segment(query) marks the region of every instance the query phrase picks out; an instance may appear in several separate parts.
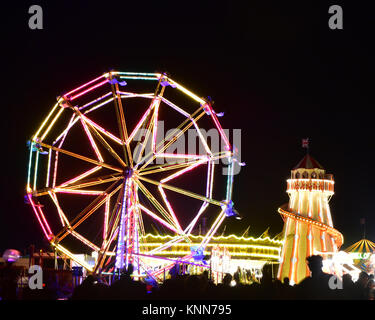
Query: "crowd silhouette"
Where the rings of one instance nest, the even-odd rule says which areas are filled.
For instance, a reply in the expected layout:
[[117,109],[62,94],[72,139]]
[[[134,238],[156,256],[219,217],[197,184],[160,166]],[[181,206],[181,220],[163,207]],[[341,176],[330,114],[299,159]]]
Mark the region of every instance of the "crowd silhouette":
[[[267,264],[262,269],[263,276],[258,282],[254,277],[252,283],[242,283],[240,273],[236,272],[233,276],[229,273],[224,276],[221,283],[215,284],[210,278],[209,272],[205,271],[198,275],[179,274],[177,266],[169,271],[169,277],[160,285],[150,281],[135,281],[132,277],[133,269],[132,264],[121,274],[120,278],[108,285],[103,282],[98,276],[88,275],[84,281],[74,289],[69,299],[74,300],[184,300],[188,299],[199,300],[336,300],[374,300],[375,286],[374,275],[361,272],[357,281],[353,282],[349,273],[342,276],[341,285],[332,286],[331,275],[322,271],[322,256],[309,256],[307,262],[311,275],[292,287],[286,277],[282,281],[272,279],[272,266]],[[2,300],[8,300],[17,299],[16,277],[11,265],[7,265],[2,271],[0,277],[0,295]],[[58,289],[47,283],[43,290],[25,290],[22,299],[45,299],[56,300],[59,296]]]

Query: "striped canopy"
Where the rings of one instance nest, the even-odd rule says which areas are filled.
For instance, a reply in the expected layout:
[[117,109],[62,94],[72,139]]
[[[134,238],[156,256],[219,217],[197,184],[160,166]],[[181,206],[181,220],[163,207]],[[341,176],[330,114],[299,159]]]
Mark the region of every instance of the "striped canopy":
[[348,247],[348,248],[344,250],[349,253],[373,253],[375,250],[375,243],[371,241],[366,239],[363,239],[359,241]]

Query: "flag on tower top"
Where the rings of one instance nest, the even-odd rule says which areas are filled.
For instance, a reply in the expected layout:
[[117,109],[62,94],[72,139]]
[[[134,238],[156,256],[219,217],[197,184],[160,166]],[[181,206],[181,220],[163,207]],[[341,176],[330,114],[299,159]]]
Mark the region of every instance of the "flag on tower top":
[[302,139],[302,146],[303,148],[307,148],[308,150],[309,144],[309,138],[304,138],[306,139]]

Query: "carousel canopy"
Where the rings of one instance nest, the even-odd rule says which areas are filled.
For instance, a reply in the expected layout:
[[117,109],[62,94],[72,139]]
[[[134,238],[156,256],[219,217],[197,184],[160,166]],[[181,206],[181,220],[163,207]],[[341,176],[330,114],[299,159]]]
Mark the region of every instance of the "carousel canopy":
[[350,246],[347,249],[343,250],[349,253],[371,253],[375,252],[375,243],[371,241],[366,239],[363,239],[359,241]]

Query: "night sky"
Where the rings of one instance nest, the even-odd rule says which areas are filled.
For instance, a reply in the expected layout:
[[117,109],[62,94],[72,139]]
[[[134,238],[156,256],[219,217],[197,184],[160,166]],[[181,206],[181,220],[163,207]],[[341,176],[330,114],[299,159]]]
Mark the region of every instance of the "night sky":
[[[140,72],[166,71],[174,79],[201,96],[211,96],[215,102],[215,111],[226,111],[221,121],[223,128],[242,129],[242,160],[247,164],[235,178],[234,204],[245,219],[228,223],[225,234],[233,233],[242,234],[250,224],[250,235],[258,236],[269,226],[271,236],[282,232],[283,222],[276,209],[287,202],[286,182],[291,170],[307,152],[301,146],[301,138],[310,137],[310,153],[335,178],[335,194],[330,202],[334,225],[345,237],[344,248],[363,237],[359,218],[366,218],[366,237],[375,242],[374,193],[375,172],[374,167],[374,50],[371,46],[375,29],[373,11],[365,2],[317,1],[290,2],[284,1],[253,1],[246,5],[235,3],[162,1],[101,1],[101,5],[88,1],[28,1],[2,4],[2,35],[1,40],[2,82],[2,183],[0,221],[0,253],[9,247],[23,251],[31,242],[39,246],[46,245],[42,240],[43,236],[31,208],[23,202],[26,182],[28,152],[26,144],[56,100],[56,96],[85,82],[111,69]],[[328,26],[328,7],[333,4],[341,5],[344,13],[344,30],[330,30]],[[30,30],[28,26],[28,8],[35,3],[43,7],[44,21],[43,30]]]

